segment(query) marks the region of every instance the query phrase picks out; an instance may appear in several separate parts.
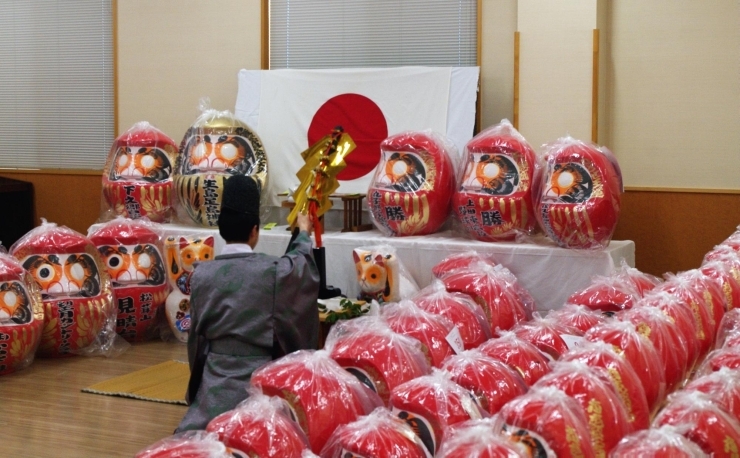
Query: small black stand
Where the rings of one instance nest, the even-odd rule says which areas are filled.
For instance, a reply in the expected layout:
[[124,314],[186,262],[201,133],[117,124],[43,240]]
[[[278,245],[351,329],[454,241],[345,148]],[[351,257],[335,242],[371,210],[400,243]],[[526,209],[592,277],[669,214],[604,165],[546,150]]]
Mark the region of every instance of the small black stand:
[[320,282],[319,299],[328,299],[340,296],[342,294],[340,289],[335,287],[326,285],[326,273],[325,250],[326,249],[323,247],[313,249],[314,258],[320,273]]

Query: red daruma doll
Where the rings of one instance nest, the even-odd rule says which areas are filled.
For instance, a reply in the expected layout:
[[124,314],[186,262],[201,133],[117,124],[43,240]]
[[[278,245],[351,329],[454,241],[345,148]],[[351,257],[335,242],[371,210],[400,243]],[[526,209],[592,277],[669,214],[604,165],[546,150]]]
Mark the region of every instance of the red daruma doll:
[[535,195],[536,218],[546,234],[560,246],[567,248],[598,249],[605,248],[610,241],[618,220],[620,208],[620,198],[623,191],[621,174],[617,161],[607,148],[566,137],[544,146],[543,158],[546,166]]
[[129,342],[136,342],[146,340],[152,337],[155,330],[157,312],[164,304],[169,292],[158,230],[153,224],[138,220],[118,218],[97,229],[89,238],[96,245],[111,279],[118,312],[116,332]]
[[44,309],[38,286],[29,273],[25,271],[18,261],[7,254],[0,252],[0,375],[10,373],[26,367],[32,363],[41,339],[44,317]]
[[172,139],[146,121],[137,123],[117,138],[111,147],[104,170],[103,183],[104,210],[116,216],[123,216],[134,219],[145,216],[153,221],[162,222],[169,221],[172,204],[172,176],[173,168],[178,152],[178,147]]
[[375,226],[386,235],[393,236],[425,235],[436,232],[446,220],[449,214],[451,199],[455,184],[455,173],[451,155],[454,147],[446,144],[442,137],[429,131],[422,132],[406,132],[392,136],[381,142],[381,157],[368,191],[368,206]]
[[486,241],[512,240],[517,233],[533,234],[536,224],[532,199],[532,189],[537,161],[534,151],[521,134],[506,119],[476,135],[466,146],[464,155],[465,169],[453,198],[453,208],[468,234],[479,240]]
[[42,225],[29,232],[11,247],[11,253],[35,279],[40,286],[45,312],[44,327],[38,355],[55,357],[68,355],[91,345],[110,319],[115,320],[116,311],[113,302],[110,280],[94,244],[87,238],[69,228],[44,221]]

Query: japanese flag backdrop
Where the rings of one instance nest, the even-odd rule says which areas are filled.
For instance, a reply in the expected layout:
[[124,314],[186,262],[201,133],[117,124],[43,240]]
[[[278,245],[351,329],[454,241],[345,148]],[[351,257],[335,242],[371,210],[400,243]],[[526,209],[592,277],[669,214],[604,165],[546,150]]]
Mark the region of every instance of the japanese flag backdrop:
[[460,152],[473,135],[479,67],[399,67],[395,68],[306,70],[240,70],[238,77],[239,83],[235,114],[257,132],[264,144],[271,168],[268,180],[266,201],[268,205],[281,205],[276,195],[298,185],[295,174],[303,164],[300,153],[340,124],[358,146],[346,159],[348,165],[338,176],[340,186],[337,193],[366,193],[380,157],[379,143],[389,136],[405,131],[430,129],[449,138]]

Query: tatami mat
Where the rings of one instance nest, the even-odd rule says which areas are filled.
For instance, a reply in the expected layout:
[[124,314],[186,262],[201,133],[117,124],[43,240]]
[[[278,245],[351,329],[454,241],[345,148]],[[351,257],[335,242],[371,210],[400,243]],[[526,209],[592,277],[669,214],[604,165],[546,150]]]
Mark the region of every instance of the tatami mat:
[[82,389],[83,392],[104,395],[128,397],[143,400],[166,403],[186,405],[185,394],[189,378],[189,368],[187,363],[172,360],[124,375],[107,380]]

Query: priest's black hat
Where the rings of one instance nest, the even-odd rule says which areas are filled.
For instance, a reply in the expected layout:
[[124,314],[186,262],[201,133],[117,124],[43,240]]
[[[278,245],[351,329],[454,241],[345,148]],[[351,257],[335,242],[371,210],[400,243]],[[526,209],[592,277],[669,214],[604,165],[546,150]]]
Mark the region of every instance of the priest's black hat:
[[222,210],[227,209],[240,214],[259,216],[260,204],[260,191],[256,182],[253,178],[242,175],[235,175],[225,180],[221,206]]

